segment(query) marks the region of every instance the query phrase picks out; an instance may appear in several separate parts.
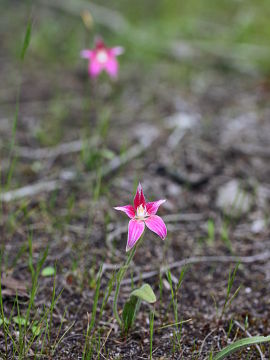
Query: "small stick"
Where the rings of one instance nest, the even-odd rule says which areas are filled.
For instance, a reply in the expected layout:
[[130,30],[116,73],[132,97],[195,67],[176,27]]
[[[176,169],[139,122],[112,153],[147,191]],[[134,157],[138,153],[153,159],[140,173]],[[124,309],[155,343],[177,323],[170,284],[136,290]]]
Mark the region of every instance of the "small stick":
[[37,160],[55,158],[62,155],[66,155],[74,153],[79,152],[84,148],[85,144],[89,144],[92,146],[97,146],[98,140],[97,138],[90,138],[92,139],[78,140],[60,144],[54,147],[48,148],[43,148],[33,149],[29,147],[16,147],[16,156],[22,158],[33,160]]
[[251,145],[241,144],[239,145],[234,145],[225,149],[228,152],[235,152],[243,155],[250,156],[254,156],[268,158],[269,160],[270,156],[270,147],[264,147],[255,145]]
[[207,339],[208,339],[208,337],[212,335],[217,329],[214,329],[208,333],[205,337],[202,343],[199,351],[198,357],[199,359],[201,355]]
[[[9,202],[27,197],[31,197],[40,193],[45,192],[51,192],[58,189],[62,188],[65,182],[69,182],[76,179],[79,175],[78,173],[70,169],[65,169],[60,172],[58,178],[51,180],[38,182],[33,184],[29,185],[13,190],[5,192],[0,193],[0,201],[5,202]],[[115,157],[106,165],[102,168],[101,173],[102,178],[107,176],[118,170],[122,166],[127,164],[134,158],[138,157],[148,149],[156,139],[158,136],[151,136],[149,140],[133,146],[128,149],[126,153]],[[84,178],[88,181],[95,178],[95,173],[90,173],[90,175],[85,175]]]
[[191,264],[206,263],[210,262],[227,263],[244,263],[248,264],[260,261],[265,261],[270,259],[270,251],[266,251],[252,256],[208,256],[192,257],[175,262],[166,266],[161,267],[160,270],[157,270],[146,272],[138,276],[133,277],[133,279],[126,279],[122,281],[122,285],[130,284],[132,282],[136,282],[140,280],[143,280],[151,278],[161,273],[165,273],[169,269],[181,267]]
[[[171,214],[163,217],[163,218],[166,223],[183,222],[189,222],[200,221],[204,220],[205,216],[203,214],[199,213],[184,213],[180,214]],[[115,229],[110,232],[107,237],[107,244],[110,248],[111,247],[111,243],[114,239],[119,237],[127,231],[127,226],[125,225],[118,225]]]

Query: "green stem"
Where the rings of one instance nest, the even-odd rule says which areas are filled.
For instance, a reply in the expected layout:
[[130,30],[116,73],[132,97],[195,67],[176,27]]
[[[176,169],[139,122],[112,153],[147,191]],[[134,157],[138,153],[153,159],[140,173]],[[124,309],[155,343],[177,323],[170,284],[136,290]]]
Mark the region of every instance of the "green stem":
[[113,308],[113,312],[116,319],[120,326],[122,326],[122,322],[120,317],[118,313],[117,307],[118,299],[121,283],[125,275],[130,263],[132,260],[135,254],[137,246],[139,242],[137,242],[137,243],[132,249],[129,253],[128,257],[125,263],[119,270],[117,274],[116,283],[116,288],[114,297]]

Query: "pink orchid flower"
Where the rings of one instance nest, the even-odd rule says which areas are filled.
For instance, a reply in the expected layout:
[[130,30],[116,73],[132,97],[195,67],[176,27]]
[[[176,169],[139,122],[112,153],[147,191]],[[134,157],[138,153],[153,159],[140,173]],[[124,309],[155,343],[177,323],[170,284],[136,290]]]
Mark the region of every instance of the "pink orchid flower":
[[162,218],[156,215],[158,209],[160,205],[164,203],[167,200],[160,200],[146,203],[141,184],[139,183],[136,194],[134,198],[134,206],[130,205],[115,207],[116,211],[117,210],[123,211],[130,219],[128,229],[128,238],[127,242],[126,251],[129,251],[136,243],[139,239],[143,233],[146,225],[149,229],[158,235],[164,240],[167,234],[166,226]]
[[118,73],[118,62],[116,58],[117,56],[122,54],[125,50],[121,47],[116,47],[110,48],[106,47],[102,39],[98,37],[95,42],[95,48],[91,50],[89,49],[82,50],[80,54],[82,58],[89,59],[89,68],[88,66],[89,77],[96,78],[103,70],[107,72],[111,78],[116,78]]

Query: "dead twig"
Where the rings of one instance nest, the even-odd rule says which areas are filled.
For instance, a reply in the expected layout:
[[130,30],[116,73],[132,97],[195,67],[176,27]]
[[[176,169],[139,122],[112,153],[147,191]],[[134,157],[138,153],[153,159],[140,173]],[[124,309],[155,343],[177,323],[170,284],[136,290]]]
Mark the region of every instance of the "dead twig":
[[122,283],[123,285],[137,282],[137,281],[151,278],[161,273],[165,273],[169,270],[176,268],[180,268],[184,266],[202,263],[211,263],[215,262],[220,263],[238,263],[238,262],[246,264],[250,264],[255,262],[264,261],[270,260],[270,251],[263,251],[265,252],[250,256],[205,256],[193,257],[186,259],[184,259],[162,267],[158,270],[149,271],[137,276],[133,277],[133,279],[125,279]]
[[163,217],[165,221],[169,223],[178,222],[188,222],[201,221],[205,219],[205,216],[201,213],[182,213],[180,214],[171,214]]
[[[61,171],[57,179],[39,182],[6,192],[0,193],[0,201],[5,202],[9,202],[27,197],[32,197],[43,192],[51,192],[58,189],[62,188],[64,183],[69,182],[74,180],[80,176],[77,172],[70,169],[66,169]],[[122,166],[128,164],[130,161],[139,156],[147,150],[152,144],[156,140],[157,136],[149,137],[147,141],[145,140],[139,144],[133,146],[123,154],[117,156],[110,161],[101,170],[101,177],[104,178],[118,170]],[[85,175],[82,177],[89,181],[95,179],[96,175],[95,173],[90,173],[89,175]]]
[[29,296],[27,292],[27,287],[28,289],[29,285],[26,281],[18,280],[8,275],[2,274],[1,280],[2,296],[13,297],[17,295],[20,297],[28,298]]
[[60,188],[62,182],[58,180],[52,180],[50,181],[44,181],[29,185],[18,189],[0,193],[0,201],[5,202],[9,202],[26,197],[34,196],[42,192],[50,192]]
[[208,333],[205,337],[201,345],[198,355],[198,359],[199,359],[201,355],[207,339],[215,332],[216,332],[217,329],[214,329]]
[[[163,218],[166,223],[183,222],[189,222],[200,221],[204,220],[204,215],[199,213],[185,213],[183,214],[171,214],[163,217]],[[111,246],[112,241],[118,238],[123,234],[127,232],[127,225],[117,225],[117,227],[109,233],[106,239],[107,246],[111,248],[112,244]]]
[[105,346],[111,333],[113,329],[113,327],[110,327],[109,331],[108,331],[105,339],[104,342],[101,347],[99,352],[101,353],[101,352]]
[[97,146],[98,138],[93,138],[89,139],[81,140],[77,140],[70,142],[61,144],[57,146],[50,148],[46,148],[34,149],[27,147],[16,147],[16,156],[22,158],[33,160],[39,160],[46,159],[55,158],[59,156],[66,155],[79,152],[87,145],[93,146]]
[[211,178],[215,175],[220,172],[221,168],[221,166],[215,168],[214,171],[208,174],[188,174],[177,169],[169,166],[165,166],[161,164],[157,166],[156,171],[159,175],[164,176],[169,178],[178,184],[183,185],[185,185],[195,189],[199,188],[204,185],[208,183]]
[[248,156],[254,156],[259,157],[270,158],[270,147],[264,147],[256,145],[248,144],[237,144],[239,145],[234,145],[224,150],[227,150],[227,152],[231,152],[240,154]]

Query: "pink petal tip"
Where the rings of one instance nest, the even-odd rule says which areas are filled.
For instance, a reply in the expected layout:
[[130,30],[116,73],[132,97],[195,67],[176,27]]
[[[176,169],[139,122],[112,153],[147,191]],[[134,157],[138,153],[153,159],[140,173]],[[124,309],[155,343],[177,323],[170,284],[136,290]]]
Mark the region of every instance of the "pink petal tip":
[[129,221],[128,232],[128,238],[126,247],[126,251],[128,251],[133,248],[133,247],[140,238],[143,233],[145,226],[144,222],[134,219],[133,219]]
[[165,224],[161,217],[160,217],[156,215],[152,215],[147,219],[146,218],[145,223],[148,228],[159,236],[164,240],[166,238],[167,234],[167,229]]
[[140,183],[139,182],[137,189],[136,194],[134,198],[134,206],[135,210],[141,205],[145,206],[145,198],[144,196],[142,187]]
[[159,206],[165,202],[167,200],[157,200],[159,201],[150,202],[146,203],[146,209],[149,215],[155,215],[158,210]]
[[135,217],[135,213],[134,209],[132,205],[128,205],[124,206],[114,207],[115,210],[122,211],[130,218],[134,218]]

